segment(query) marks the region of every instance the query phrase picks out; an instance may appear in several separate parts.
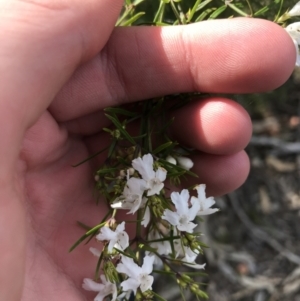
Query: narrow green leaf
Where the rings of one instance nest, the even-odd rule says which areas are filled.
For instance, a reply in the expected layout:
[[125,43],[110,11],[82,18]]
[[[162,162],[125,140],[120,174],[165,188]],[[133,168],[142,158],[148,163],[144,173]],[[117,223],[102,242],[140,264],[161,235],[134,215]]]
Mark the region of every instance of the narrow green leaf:
[[192,9],[189,11],[188,16],[187,22],[190,22],[192,19],[196,11],[202,0],[197,0],[194,5]]
[[143,0],[135,0],[132,4],[134,5],[132,6],[137,6],[143,2],[145,1]]
[[162,22],[163,20],[164,13],[165,11],[165,7],[166,3],[164,1],[160,1],[159,7],[157,11],[153,20],[153,22],[157,23],[158,22]]
[[131,25],[136,21],[142,16],[146,13],[144,12],[140,12],[136,14],[132,17],[120,25],[125,26],[129,26]]
[[161,301],[168,301],[153,291],[150,292],[155,296],[155,297]]
[[154,240],[149,240],[146,242],[151,243],[155,242],[170,241],[171,239],[176,240],[174,239],[179,239],[182,237],[178,236],[173,236],[172,238],[168,237]]
[[100,169],[95,173],[99,175],[109,173],[120,169],[118,168],[103,168],[105,169]]
[[124,128],[120,122],[115,118],[108,114],[105,114],[107,118],[111,120],[113,123],[119,130],[126,139],[134,145],[136,144],[132,137],[129,134]]
[[209,15],[215,11],[215,8],[209,8],[207,9],[201,13],[199,17],[197,17],[196,22],[202,21]]
[[114,138],[109,148],[107,157],[110,158],[112,155],[117,143],[117,140],[115,139]]
[[88,231],[93,227],[90,227],[83,223],[79,221],[77,221],[77,224],[84,229]]
[[150,245],[139,244],[139,246],[138,246],[140,249],[154,253],[158,252],[157,251],[156,249],[149,246]]
[[126,116],[135,117],[137,114],[137,112],[134,112],[126,110],[122,108],[116,107],[109,107],[103,110],[106,112],[111,113],[118,114]]
[[82,236],[73,244],[69,250],[69,252],[71,252],[82,242],[91,235],[93,235],[94,232],[98,230],[105,225],[105,222],[102,223],[94,227],[88,231]]
[[97,263],[96,268],[94,279],[96,281],[97,281],[100,275],[100,269],[103,257],[103,252],[101,252],[101,254],[99,258]]
[[153,274],[154,273],[165,275],[174,276],[175,274],[175,273],[171,271],[159,270],[153,270]]
[[157,154],[166,149],[170,147],[171,145],[172,147],[174,143],[171,141],[169,141],[161,145],[154,150],[153,151],[152,153],[155,154]]
[[201,10],[207,5],[211,2],[213,1],[211,0],[206,0],[204,1],[198,5],[198,7],[196,9],[197,12]]
[[78,163],[74,165],[72,165],[72,167],[76,167],[92,159],[108,149],[110,147],[108,146],[106,147],[100,151],[83,160],[84,161],[81,161]]
[[240,15],[244,17],[249,17],[249,15],[240,9],[235,5],[231,3],[226,4],[233,10],[239,14]]
[[255,17],[262,15],[269,10],[269,6],[266,6],[262,8],[256,12],[254,14]]
[[228,5],[224,5],[222,6],[221,6],[217,9],[210,15],[209,19],[213,19],[217,18],[220,14],[226,10],[227,6]]

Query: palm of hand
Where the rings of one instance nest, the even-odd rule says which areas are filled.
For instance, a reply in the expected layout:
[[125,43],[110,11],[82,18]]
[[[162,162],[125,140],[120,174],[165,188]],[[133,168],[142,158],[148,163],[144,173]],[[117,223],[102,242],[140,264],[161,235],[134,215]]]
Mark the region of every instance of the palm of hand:
[[84,140],[68,133],[64,125],[59,125],[47,111],[43,114],[39,120],[26,134],[19,162],[22,170],[22,176],[26,198],[25,206],[27,210],[26,223],[18,226],[27,229],[27,249],[25,283],[21,301],[39,300],[84,300],[83,291],[80,287],[84,277],[91,277],[95,267],[96,260],[88,251],[90,244],[86,247],[82,245],[71,253],[67,252],[72,244],[84,233],[83,229],[76,225],[76,221],[79,220],[89,225],[93,225],[100,221],[105,213],[105,208],[96,205],[93,193],[93,178],[91,165],[87,163],[75,168],[71,166],[89,156],[88,147]]

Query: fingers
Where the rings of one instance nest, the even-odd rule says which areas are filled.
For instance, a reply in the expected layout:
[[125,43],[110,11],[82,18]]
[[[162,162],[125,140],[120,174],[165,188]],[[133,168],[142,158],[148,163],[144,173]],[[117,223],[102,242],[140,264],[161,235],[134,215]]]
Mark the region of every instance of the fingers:
[[236,189],[242,185],[245,181],[249,173],[250,166],[249,159],[247,155],[244,151],[241,151],[232,155],[217,155],[203,154],[194,155],[192,158],[195,164],[192,170],[194,172],[198,175],[198,178],[190,178],[187,184],[191,185],[195,184],[196,185],[204,183],[207,185],[207,195],[218,196],[223,195]]
[[207,153],[222,155],[233,154],[244,149],[249,142],[252,132],[252,127],[251,120],[247,112],[237,103],[228,99],[215,97],[210,99],[202,100],[190,103],[174,113],[174,120],[171,127],[172,135],[183,144]]
[[61,92],[51,107],[51,111],[59,121],[64,121],[88,114],[107,106],[119,105],[123,103],[174,93],[196,91],[218,93],[246,93],[264,91],[276,88],[288,78],[294,68],[295,60],[295,48],[291,39],[283,29],[273,23],[263,20],[244,18],[208,21],[186,26],[170,27],[143,27],[117,28],[103,51],[95,58],[80,68]]
[[251,119],[246,111],[237,103],[228,99],[215,97],[209,99],[192,102],[174,113],[174,121],[171,129],[172,135],[182,143],[199,151],[198,154],[191,156],[194,163],[192,171],[196,173],[199,177],[189,179],[189,185],[206,183],[207,187],[207,194],[216,196],[225,194],[236,189],[244,183],[249,173],[250,166],[248,156],[243,150],[249,142],[251,137],[252,129]]

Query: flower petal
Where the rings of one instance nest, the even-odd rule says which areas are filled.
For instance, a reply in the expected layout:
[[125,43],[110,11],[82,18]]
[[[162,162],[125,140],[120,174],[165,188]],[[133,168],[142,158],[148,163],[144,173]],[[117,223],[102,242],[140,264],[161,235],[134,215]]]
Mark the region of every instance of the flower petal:
[[178,212],[181,214],[188,214],[188,208],[189,194],[188,190],[184,189],[180,192],[182,193],[174,192],[172,192],[171,195],[171,199],[176,208],[177,212]]
[[194,228],[198,225],[191,222],[187,222],[189,223],[181,224],[177,225],[177,229],[181,231],[186,231],[184,232],[192,233]]
[[122,287],[124,291],[132,290],[134,293],[135,294],[136,294],[137,288],[138,288],[140,284],[137,280],[133,278],[130,278],[126,280],[121,283],[121,287]]
[[151,216],[149,207],[147,206],[145,210],[144,216],[142,221],[141,224],[145,227],[147,227],[148,223],[149,224]]
[[116,270],[120,273],[126,274],[128,276],[132,278],[137,278],[140,273],[141,273],[141,269],[133,260],[133,259],[126,256],[122,255],[122,263],[119,263],[116,268]]
[[145,273],[149,274],[151,273],[153,269],[153,265],[155,258],[154,256],[146,255],[144,258],[142,267],[142,271]]
[[153,178],[154,178],[153,162],[153,158],[151,154],[147,154],[142,157],[144,158],[137,158],[132,161],[132,164],[133,168],[139,172],[143,179],[147,181]]
[[178,225],[179,221],[179,216],[177,212],[174,212],[168,209],[165,209],[165,210],[162,216],[162,219],[167,220],[171,225],[176,226]]
[[98,283],[94,281],[93,280],[88,278],[84,278],[83,281],[82,288],[88,291],[93,291],[98,292],[104,289],[104,285],[100,283]]
[[142,292],[144,292],[152,288],[153,280],[154,282],[154,277],[150,275],[147,275],[143,274],[142,276],[141,274],[140,281],[140,288]]

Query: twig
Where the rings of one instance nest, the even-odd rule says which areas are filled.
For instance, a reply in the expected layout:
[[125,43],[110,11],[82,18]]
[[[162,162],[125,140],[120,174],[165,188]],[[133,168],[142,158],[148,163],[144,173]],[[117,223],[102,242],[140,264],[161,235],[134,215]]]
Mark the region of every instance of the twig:
[[248,229],[253,236],[258,239],[265,242],[266,243],[272,248],[286,258],[291,262],[300,265],[300,257],[295,254],[291,252],[285,248],[268,234],[263,231],[254,224],[252,222],[248,217],[246,214],[238,204],[239,202],[235,192],[233,192],[227,195],[237,215],[242,222]]
[[265,136],[253,136],[250,141],[249,145],[255,146],[259,146],[270,147],[274,148],[272,152],[273,155],[283,155],[296,154],[300,154],[300,142],[287,142],[283,140],[277,138]]

